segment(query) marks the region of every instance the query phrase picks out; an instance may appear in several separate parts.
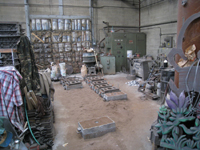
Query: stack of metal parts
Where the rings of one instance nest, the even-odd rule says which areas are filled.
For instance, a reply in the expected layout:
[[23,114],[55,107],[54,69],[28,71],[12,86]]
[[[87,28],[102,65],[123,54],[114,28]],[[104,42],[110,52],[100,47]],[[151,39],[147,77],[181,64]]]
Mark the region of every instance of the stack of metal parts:
[[[36,141],[37,140],[40,145],[47,145],[50,149],[53,145],[53,140],[55,135],[54,133],[54,129],[53,125],[54,119],[53,107],[50,99],[48,99],[48,97],[44,95],[40,97],[41,96],[35,96],[34,92],[32,91],[27,92],[27,88],[25,86],[24,91],[28,108],[27,112],[28,120],[27,120],[30,124],[29,130],[30,128],[30,133],[25,134],[26,138],[24,139],[28,139],[30,145],[33,145]],[[33,137],[34,134],[35,140]],[[31,132],[32,130],[32,134]]]
[[19,59],[16,53],[13,52],[13,54],[11,53],[0,53],[0,66],[8,66],[12,65],[16,66],[19,65]]
[[119,91],[121,90],[117,88],[112,86],[113,85],[108,84],[107,81],[103,80],[105,79],[96,75],[86,75],[84,79],[87,84],[89,84],[90,88],[93,90],[102,97],[105,101],[116,100],[120,100],[127,99],[127,94],[122,92],[123,91]]
[[80,73],[80,70],[82,66],[83,60],[83,50],[85,49],[89,49],[91,46],[91,23],[89,19],[44,19],[37,19],[37,18],[31,20],[31,43],[33,44],[35,55],[36,63],[39,64],[45,68],[46,66],[50,64],[50,62],[60,63],[65,62],[67,66],[68,65],[72,66],[73,68],[73,72],[76,73]]
[[13,49],[13,51],[17,48],[17,44],[20,38],[20,36],[24,33],[22,33],[23,31],[20,24],[16,22],[0,22],[0,49],[11,49],[11,52],[12,53],[2,53],[5,51],[0,52],[0,66],[15,65],[15,66],[19,64],[19,62],[17,54],[12,52]]
[[[28,115],[30,123],[31,131],[32,129],[33,134],[39,143],[42,145],[46,144],[47,145],[50,147],[54,146],[53,145],[54,135],[55,137],[53,122],[52,106],[47,104],[45,105],[47,106],[44,110],[44,115],[40,116],[37,111],[33,110],[34,111],[28,111]],[[31,135],[29,133],[29,141],[31,145],[34,144],[34,140],[33,140]],[[46,102],[48,101],[47,99]]]
[[78,77],[62,77],[60,80],[60,84],[62,84],[65,90],[67,90],[80,88],[84,87],[82,85],[82,82],[80,78]]

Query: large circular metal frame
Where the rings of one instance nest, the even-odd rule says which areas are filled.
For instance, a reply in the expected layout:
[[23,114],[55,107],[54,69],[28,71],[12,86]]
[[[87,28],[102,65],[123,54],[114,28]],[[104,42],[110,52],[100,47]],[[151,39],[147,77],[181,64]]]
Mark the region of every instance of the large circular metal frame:
[[[169,81],[170,88],[176,95],[180,95],[180,93],[184,90],[190,92],[187,90],[192,88],[196,91],[199,91],[200,87],[198,84],[195,84],[195,87],[193,87],[194,78],[191,77],[194,76],[194,75],[196,68],[195,66],[191,68],[191,66],[182,68],[178,66],[176,62],[175,61],[175,57],[177,54],[182,58],[186,60],[188,59],[185,56],[182,46],[185,32],[190,24],[195,20],[199,18],[200,18],[200,12],[198,13],[197,13],[188,18],[182,27],[179,34],[177,44],[177,48],[173,48],[168,55],[168,59],[171,65],[173,65],[175,69],[179,74],[179,82],[179,87],[178,89],[172,80]],[[200,50],[197,54],[197,58],[200,59]],[[188,72],[190,72],[189,77],[187,76]],[[186,82],[185,78],[188,78],[187,82]],[[195,82],[197,82],[196,80]]]
[[[168,55],[168,59],[171,65],[173,65],[177,72],[178,70],[178,72],[181,71],[182,68],[179,67],[175,61],[174,58],[176,54],[181,55],[179,56],[186,60],[187,58],[185,56],[184,52],[182,48],[183,41],[185,32],[189,25],[195,20],[199,18],[200,18],[200,12],[198,13],[197,13],[188,18],[184,24],[183,25],[180,31],[177,42],[177,48],[173,48]],[[198,60],[200,57],[200,50],[197,55]],[[190,67],[185,67],[188,68]]]

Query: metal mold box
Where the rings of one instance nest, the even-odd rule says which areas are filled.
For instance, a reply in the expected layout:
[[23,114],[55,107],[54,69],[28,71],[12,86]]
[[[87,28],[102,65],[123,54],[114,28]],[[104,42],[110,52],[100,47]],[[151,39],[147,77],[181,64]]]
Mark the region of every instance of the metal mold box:
[[100,117],[102,118],[88,120],[84,121],[78,123],[78,130],[81,134],[84,139],[95,138],[103,135],[109,132],[114,132],[116,129],[115,122],[111,119],[108,117]]
[[120,91],[121,92],[119,92],[105,93],[103,97],[104,99],[104,100],[108,101],[113,100],[123,100],[127,99],[127,94]]

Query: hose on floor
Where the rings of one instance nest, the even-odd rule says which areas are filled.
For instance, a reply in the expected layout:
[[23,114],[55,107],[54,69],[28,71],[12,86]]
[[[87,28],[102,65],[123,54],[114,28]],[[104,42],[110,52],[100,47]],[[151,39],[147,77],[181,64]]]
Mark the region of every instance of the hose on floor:
[[26,98],[24,96],[24,98],[25,112],[27,121],[29,129],[33,138],[38,145],[40,145],[40,144],[35,137],[31,129],[30,124],[28,117],[26,105]]

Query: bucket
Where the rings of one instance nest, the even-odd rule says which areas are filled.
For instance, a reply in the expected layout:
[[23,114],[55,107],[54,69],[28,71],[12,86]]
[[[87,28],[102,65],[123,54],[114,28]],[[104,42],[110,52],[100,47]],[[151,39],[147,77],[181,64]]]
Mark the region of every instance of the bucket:
[[60,68],[61,76],[66,76],[66,72],[65,63],[59,63]]
[[168,66],[168,61],[166,60],[164,60],[164,68],[167,68]]
[[132,58],[132,50],[127,50],[127,58]]
[[157,84],[157,94],[160,98],[161,96],[161,83],[159,81]]
[[87,76],[87,67],[84,65],[82,65],[81,70],[81,74],[83,78],[86,74]]

